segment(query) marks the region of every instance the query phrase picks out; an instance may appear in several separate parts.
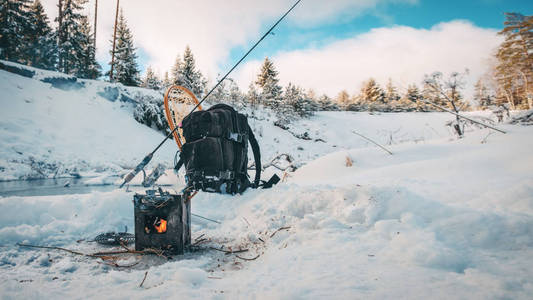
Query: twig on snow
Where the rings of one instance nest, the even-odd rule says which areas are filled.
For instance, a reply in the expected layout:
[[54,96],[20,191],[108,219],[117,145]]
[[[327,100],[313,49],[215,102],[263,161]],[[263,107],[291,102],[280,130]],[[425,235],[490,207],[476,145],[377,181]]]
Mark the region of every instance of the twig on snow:
[[213,247],[209,247],[210,249],[218,251],[223,252],[229,255],[230,254],[246,252],[250,249],[243,249],[235,251],[232,251],[220,249]]
[[18,246],[22,247],[37,248],[46,249],[50,249],[64,251],[68,252],[72,254],[89,257],[96,257],[95,255],[91,254],[87,254],[64,248],[60,247],[48,246],[42,246],[26,244],[17,243]]
[[148,272],[147,270],[144,275],[143,279],[139,286],[140,287],[142,287],[146,279]]
[[252,258],[248,258],[242,257],[238,255],[236,255],[237,258],[247,261],[251,261],[255,260],[260,257],[259,253],[258,255]]
[[278,229],[270,235],[270,238],[273,238],[275,235],[276,234],[280,231],[283,230],[287,230],[291,228],[292,227],[288,226],[286,227],[282,227]]
[[358,133],[353,130],[352,129],[352,133],[353,133],[376,145],[384,150],[391,155],[393,155],[394,154],[383,146],[372,140],[367,137],[362,135]]

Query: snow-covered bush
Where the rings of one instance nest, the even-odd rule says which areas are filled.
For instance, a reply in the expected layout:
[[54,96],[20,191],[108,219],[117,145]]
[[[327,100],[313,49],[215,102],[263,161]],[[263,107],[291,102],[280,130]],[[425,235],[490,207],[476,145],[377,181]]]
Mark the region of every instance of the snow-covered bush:
[[138,101],[139,104],[136,107],[133,113],[135,120],[142,124],[144,124],[154,129],[161,131],[166,134],[169,133],[169,126],[165,116],[164,104],[162,99],[155,98],[147,96],[142,96]]

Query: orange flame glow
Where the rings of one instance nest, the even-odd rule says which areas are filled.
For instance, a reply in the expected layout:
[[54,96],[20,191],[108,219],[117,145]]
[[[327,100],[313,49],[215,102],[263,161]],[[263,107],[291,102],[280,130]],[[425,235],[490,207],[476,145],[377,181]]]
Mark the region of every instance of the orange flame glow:
[[167,230],[167,221],[163,219],[160,219],[159,225],[154,225],[155,228],[158,233],[165,233]]

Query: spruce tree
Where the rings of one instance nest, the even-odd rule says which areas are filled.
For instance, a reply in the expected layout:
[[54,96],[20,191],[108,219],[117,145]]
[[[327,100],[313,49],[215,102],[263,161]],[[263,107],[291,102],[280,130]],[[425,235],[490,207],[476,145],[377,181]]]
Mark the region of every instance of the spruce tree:
[[[80,65],[80,60],[83,56],[83,44],[86,37],[82,30],[82,22],[85,17],[80,13],[87,0],[64,0],[62,3],[62,18],[57,30],[57,34],[58,44],[57,48],[58,54],[58,70],[63,73],[72,74],[79,73]],[[59,21],[59,18],[55,20]]]
[[228,92],[226,88],[226,83],[227,83],[224,79],[218,86],[211,94],[207,100],[208,102],[213,103],[228,103],[229,98],[228,96]]
[[250,104],[252,108],[254,108],[258,105],[260,104],[260,96],[253,82],[251,82],[249,86],[248,91],[246,96],[247,100]]
[[167,70],[164,74],[163,80],[162,82],[162,86],[165,90],[171,86],[172,84],[172,82],[170,78],[169,79],[169,74]]
[[352,102],[348,93],[346,90],[343,90],[337,95],[336,100],[338,104],[339,104],[341,108],[346,109],[346,107],[352,103]]
[[35,0],[29,10],[30,23],[33,24],[27,33],[26,38],[27,49],[26,54],[26,63],[31,66],[44,69],[53,70],[55,69],[56,65],[57,56],[55,35],[50,26],[48,18],[44,11],[43,7],[40,0]]
[[196,68],[196,63],[190,47],[187,45],[183,55],[183,60],[180,59],[180,56],[177,57],[175,64],[172,70],[172,76],[174,84],[179,85],[185,87],[195,94],[196,98],[201,98],[205,91],[206,85],[206,81],[203,76],[201,72]]
[[334,103],[330,97],[325,94],[324,93],[318,100],[318,105],[320,110],[325,111],[334,111],[339,110],[339,107]]
[[30,0],[0,0],[0,59],[24,63],[25,61],[26,43],[25,39],[27,34],[33,25],[31,23],[29,10],[30,4]]
[[96,60],[96,50],[94,47],[94,36],[91,31],[92,29],[87,17],[83,16],[80,21],[80,31],[81,37],[79,45],[80,48],[77,54],[77,62],[74,74],[81,78],[95,79],[101,76],[101,67]]
[[160,90],[162,85],[161,81],[158,77],[153,70],[151,66],[148,66],[145,77],[141,85],[142,87],[155,90]]
[[392,81],[393,80],[389,78],[388,82],[386,86],[385,92],[385,96],[384,100],[386,103],[390,103],[396,101],[397,101],[401,98],[399,94],[398,93],[397,88],[393,85]]
[[256,83],[261,89],[261,97],[263,100],[265,105],[269,106],[275,109],[277,108],[281,108],[282,100],[281,96],[282,92],[282,88],[278,85],[279,81],[277,77],[278,73],[275,68],[273,63],[266,57],[259,73]]
[[370,78],[362,87],[360,96],[362,101],[370,103],[383,103],[385,98],[385,94],[381,88],[373,78]]
[[312,115],[317,109],[314,104],[312,100],[307,97],[301,88],[290,83],[289,83],[285,90],[284,103],[289,106],[292,114],[295,114],[300,117],[308,117]]
[[417,109],[417,105],[420,99],[422,99],[422,96],[419,89],[416,84],[409,84],[406,93],[399,101],[399,106],[405,111],[412,111],[416,109]]
[[133,44],[133,37],[127,23],[127,22],[121,9],[119,19],[117,23],[117,33],[116,42],[115,57],[113,69],[114,69],[112,76],[113,80],[121,83],[127,86],[138,86],[140,81],[139,76],[139,72],[136,60],[137,59],[136,50]]
[[177,55],[175,62],[171,69],[170,77],[171,83],[177,85],[181,85],[178,83],[181,83],[180,74],[183,63],[181,59],[180,55]]

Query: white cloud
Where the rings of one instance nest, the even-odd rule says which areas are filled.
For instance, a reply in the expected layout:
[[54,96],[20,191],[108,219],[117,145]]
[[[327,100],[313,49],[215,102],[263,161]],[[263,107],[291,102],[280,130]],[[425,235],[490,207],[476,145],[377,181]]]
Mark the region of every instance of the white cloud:
[[[362,82],[372,77],[384,85],[390,77],[395,84],[404,89],[411,83],[420,84],[424,75],[438,70],[446,74],[455,71],[462,71],[467,67],[470,71],[468,78],[469,86],[486,71],[492,53],[501,41],[495,30],[479,28],[465,21],[455,21],[439,24],[428,30],[401,26],[374,29],[367,33],[333,43],[319,49],[308,49],[281,53],[271,58],[280,73],[280,80],[283,85],[292,82],[307,88],[313,88],[315,91],[333,96],[344,89],[352,93],[358,92]],[[235,77],[242,88],[246,88],[258,72],[261,61],[251,61],[241,68]]]
[[[122,0],[121,5],[133,33],[136,45],[144,50],[150,57],[149,63],[163,72],[171,67],[177,54],[181,54],[187,44],[191,46],[199,67],[212,78],[224,70],[218,70],[217,66],[227,61],[231,48],[238,46],[249,46],[261,33],[261,28],[272,23],[296,1],[294,0],[275,0],[265,1],[231,0],[222,1],[182,0],[178,1],[172,0]],[[290,15],[288,21],[303,27],[314,26],[320,23],[353,17],[381,3],[395,2],[416,3],[418,0],[338,0],[334,1],[312,0],[303,0]],[[98,13],[97,52],[98,60],[109,61],[110,40],[112,35],[116,0],[100,0]],[[58,16],[57,0],[41,0],[51,20]],[[94,17],[94,0],[90,0],[86,5],[87,13]]]
[[[276,54],[273,59],[279,71],[282,84],[290,82],[334,96],[342,89],[346,89],[351,93],[358,91],[360,83],[372,76],[383,84],[390,76],[398,86],[405,87],[410,83],[420,83],[424,74],[438,70],[445,73],[470,69],[470,78],[476,78],[484,72],[491,52],[500,42],[494,30],[482,29],[462,20],[435,25],[429,30],[400,26],[374,29],[367,33],[331,43],[321,48],[312,48]],[[244,0],[210,1],[174,0],[122,0],[121,5],[134,35],[135,43],[149,55],[149,64],[162,72],[170,69],[177,54],[181,54],[187,44],[191,46],[200,69],[212,79],[227,70],[219,70],[217,66],[227,64],[231,49],[238,46],[249,47],[260,35],[262,30],[274,22],[295,0],[248,1]],[[305,35],[306,28],[353,18],[366,11],[375,9],[379,4],[398,2],[416,4],[418,0],[338,0],[334,1],[312,0],[303,0],[286,21],[301,28],[301,32]],[[97,54],[100,61],[109,61],[110,41],[112,34],[116,0],[99,0]],[[251,61],[239,67],[233,76],[242,88],[246,89],[259,70],[260,61]],[[52,21],[57,15],[57,0],[41,0]],[[94,0],[90,0],[86,6],[87,12],[92,17],[94,13]]]

